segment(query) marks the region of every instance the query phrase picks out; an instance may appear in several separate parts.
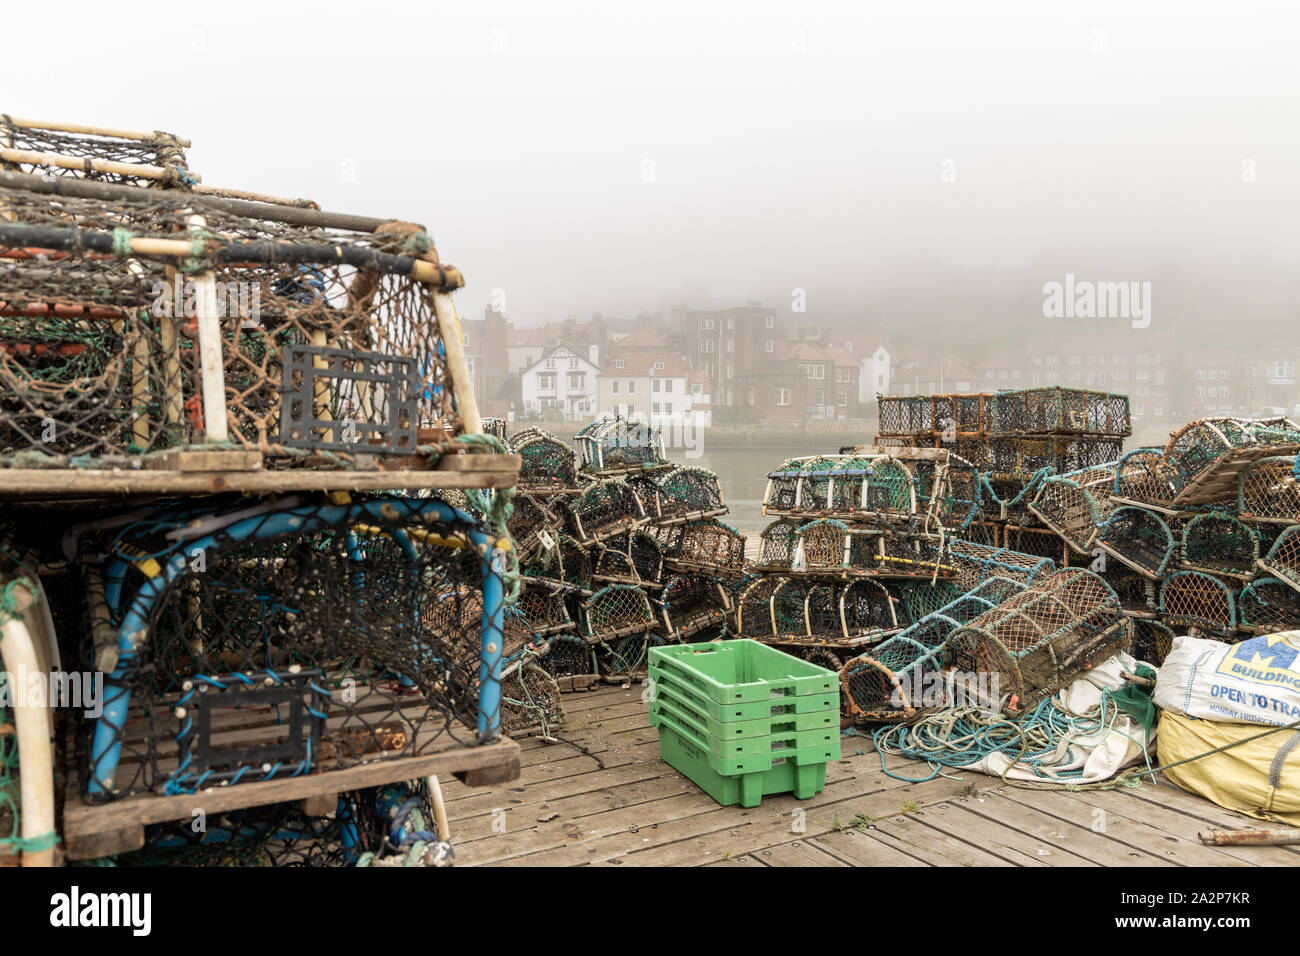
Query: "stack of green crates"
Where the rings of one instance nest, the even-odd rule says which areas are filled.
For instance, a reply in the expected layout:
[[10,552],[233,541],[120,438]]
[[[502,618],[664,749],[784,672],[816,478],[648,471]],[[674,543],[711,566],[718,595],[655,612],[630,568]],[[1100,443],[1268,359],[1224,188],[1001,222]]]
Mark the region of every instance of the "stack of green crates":
[[734,640],[710,643],[669,645],[651,648],[649,658],[651,688],[650,721],[658,730],[661,757],[723,805],[759,806],[763,796],[792,792],[799,799],[809,798],[824,789],[827,763],[841,758],[839,680],[833,672],[752,640]]

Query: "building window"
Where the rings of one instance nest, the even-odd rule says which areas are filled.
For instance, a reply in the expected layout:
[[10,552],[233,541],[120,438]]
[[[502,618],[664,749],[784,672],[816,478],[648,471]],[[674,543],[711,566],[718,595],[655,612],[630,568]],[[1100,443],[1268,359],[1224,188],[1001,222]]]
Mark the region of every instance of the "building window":
[[766,317],[765,324],[765,328],[774,328],[774,317],[770,315]]
[[615,379],[612,383],[612,394],[619,394],[619,382]]
[[785,387],[777,387],[776,392],[776,406],[789,406],[790,402],[790,389]]
[[824,389],[817,389],[815,392],[815,400],[814,404],[818,406],[823,406],[825,403],[825,393]]
[[555,388],[555,374],[541,374],[537,375],[538,388],[542,390],[551,390]]
[[726,351],[730,353],[730,352],[734,352],[734,338],[729,336],[726,341]]
[[734,328],[734,317],[729,316],[727,319],[726,327],[729,331]]
[[663,370],[665,367],[665,363],[661,361],[653,363],[656,370]]
[[673,390],[673,379],[664,379],[664,384],[663,391],[671,393]]
[[585,387],[585,373],[581,372],[577,373],[569,373],[568,378],[568,389],[581,389]]
[[692,384],[692,393],[695,395],[703,395],[703,384]]
[[571,369],[578,368],[579,364],[579,359],[575,357],[569,359],[569,366]]
[[630,394],[635,393],[635,380],[629,380],[628,385],[627,392]]
[[616,359],[613,364],[616,369],[623,369],[625,366],[625,359]]
[[714,327],[714,321],[710,318],[700,320],[700,328],[703,330],[712,330]]
[[660,414],[661,407],[659,402],[654,402],[652,405],[652,412],[656,415]]
[[836,389],[836,395],[837,405],[841,407],[846,407],[848,403],[848,389],[842,387]]
[[1154,403],[1152,411],[1154,416],[1161,416],[1164,414],[1163,409],[1163,403]]
[[665,414],[669,415],[673,415],[673,405],[670,401],[669,403],[665,403]]
[[774,352],[774,344],[773,340],[765,340],[765,350],[768,354]]
[[657,378],[652,380],[652,393],[659,393],[661,390],[661,381]]
[[729,361],[726,366],[726,378],[731,379],[735,377],[734,372],[734,362]]
[[701,353],[712,353],[714,350],[714,343],[710,338],[705,340],[701,340],[700,347]]

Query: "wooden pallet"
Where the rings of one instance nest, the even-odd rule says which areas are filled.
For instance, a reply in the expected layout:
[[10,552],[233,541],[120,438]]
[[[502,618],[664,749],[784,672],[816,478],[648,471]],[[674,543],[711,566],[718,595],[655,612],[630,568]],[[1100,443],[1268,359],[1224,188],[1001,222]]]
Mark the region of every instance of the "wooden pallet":
[[1300,445],[1269,445],[1234,448],[1226,452],[1192,478],[1184,488],[1180,490],[1174,500],[1176,506],[1203,504],[1227,498],[1235,500],[1240,476],[1247,466],[1262,458],[1290,455],[1300,452]]
[[[306,813],[320,815],[334,811],[339,793],[435,775],[457,778],[470,787],[489,786],[515,780],[520,774],[519,745],[508,737],[482,746],[463,746],[445,735],[422,755],[381,759],[356,766],[283,779],[210,788],[195,794],[166,795],[140,794],[101,804],[88,804],[77,784],[77,775],[70,774],[63,815],[62,835],[68,860],[84,860],[143,848],[147,824],[190,819],[197,808],[209,815],[242,808],[298,801]],[[470,736],[467,727],[461,737]]]

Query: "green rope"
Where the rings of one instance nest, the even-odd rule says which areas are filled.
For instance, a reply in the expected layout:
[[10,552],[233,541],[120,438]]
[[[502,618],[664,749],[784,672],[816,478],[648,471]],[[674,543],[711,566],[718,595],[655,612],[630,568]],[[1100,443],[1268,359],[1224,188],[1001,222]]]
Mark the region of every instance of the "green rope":
[[133,237],[130,231],[121,227],[113,228],[112,235],[112,247],[113,255],[117,258],[126,258],[132,255],[132,249],[131,242]]
[[[519,596],[522,586],[518,553],[507,530],[507,523],[513,512],[513,500],[516,489],[512,487],[503,489],[464,489],[464,494],[471,505],[483,514],[485,529],[498,540],[504,539],[511,544],[504,550],[505,564],[502,574],[507,606],[513,604]],[[494,436],[480,433],[458,435],[455,441],[470,448],[482,449],[491,454],[507,454],[507,450],[501,441]]]

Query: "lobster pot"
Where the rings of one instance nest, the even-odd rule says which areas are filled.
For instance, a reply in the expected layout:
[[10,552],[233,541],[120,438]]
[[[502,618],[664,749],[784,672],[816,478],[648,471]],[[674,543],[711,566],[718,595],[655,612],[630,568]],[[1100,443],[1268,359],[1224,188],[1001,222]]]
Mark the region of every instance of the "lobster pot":
[[880,575],[890,577],[952,577],[958,573],[958,567],[952,559],[949,539],[933,536],[906,537],[897,533],[855,533],[850,540],[850,564],[854,567],[870,567],[873,561],[878,563]]
[[727,592],[714,581],[702,575],[673,575],[666,582],[660,598],[661,610],[666,636],[672,641],[682,641],[706,631],[710,638],[716,632],[725,631],[729,602]]
[[[374,468],[385,456],[412,457],[420,446],[450,449],[461,426],[434,296],[458,287],[460,275],[432,263],[432,243],[419,228],[404,223],[372,233],[302,229],[205,207],[199,221],[173,199],[90,200],[0,189],[0,204],[21,226],[0,220],[0,231],[23,229],[9,240],[0,279],[0,441],[6,465],[64,465],[69,457],[88,457],[110,465],[151,452],[225,440],[274,460],[275,466]],[[165,259],[132,254],[130,241],[192,243],[193,257]],[[201,353],[205,348],[220,361],[220,389],[203,385]],[[432,280],[415,278],[416,262]]]
[[1096,542],[1106,553],[1151,580],[1162,578],[1175,553],[1175,539],[1167,523],[1156,513],[1140,507],[1127,506],[1116,509],[1100,528]]
[[549,651],[539,662],[540,666],[555,678],[564,678],[593,676],[598,673],[594,648],[583,639],[573,634],[555,634],[548,637]]
[[1004,542],[1007,547],[1026,554],[1062,561],[1062,565],[1068,563],[1071,549],[1064,545],[1060,536],[1051,529],[1010,524],[1004,528]]
[[771,618],[774,632],[777,638],[792,636],[798,637],[807,635],[807,624],[806,613],[808,592],[813,585],[806,582],[792,579],[786,579],[773,591],[770,603]]
[[608,476],[640,472],[669,466],[666,460],[660,429],[633,419],[614,418],[598,420],[585,426],[575,435],[580,471],[595,476]]
[[1163,620],[1170,626],[1184,629],[1194,627],[1213,634],[1226,635],[1235,629],[1237,620],[1235,596],[1231,588],[1219,578],[1197,571],[1178,571],[1164,580],[1160,589],[1159,611]]
[[1088,554],[1093,539],[1096,535],[1102,517],[1093,493],[1078,482],[1065,478],[1049,478],[1041,483],[1035,497],[1028,506],[1031,512],[1040,519],[1072,549],[1081,554]]
[[539,636],[572,630],[575,625],[564,600],[562,588],[535,584],[526,584],[521,590],[517,599],[507,610],[508,618],[516,622],[523,630],[532,635]]
[[596,648],[597,659],[600,676],[607,681],[616,682],[644,679],[647,675],[649,651],[652,647],[663,646],[665,642],[661,635],[647,632],[625,636],[608,645]]
[[878,396],[879,435],[889,437],[931,437],[934,430],[933,408],[930,395],[918,396]]
[[578,481],[578,469],[576,453],[571,447],[545,430],[535,428],[518,433],[511,442],[512,450],[522,458],[517,488],[522,492],[540,495],[564,493],[577,489]]
[[[84,786],[92,802],[145,792],[175,794],[427,753],[446,736],[471,744],[496,728],[499,684],[486,645],[502,646],[500,574],[482,574],[483,590],[463,583],[461,553],[486,553],[488,538],[468,516],[431,499],[379,496],[344,505],[303,505],[271,501],[250,509],[246,501],[160,506],[102,547],[109,555],[99,572],[108,588],[93,639],[96,663],[107,671],[102,715],[84,725]],[[188,531],[178,539],[168,534],[184,525]]]
[[903,463],[891,458],[883,457],[874,460],[867,466],[862,509],[869,514],[887,517],[906,517],[916,513],[916,498],[913,476]]
[[944,606],[924,616],[903,631],[901,635],[930,648],[938,648],[944,643],[953,630],[969,622],[990,609],[998,606],[1009,598],[1026,590],[1027,585],[1009,578],[995,577],[988,579]]
[[889,723],[906,721],[916,715],[923,688],[940,670],[939,657],[929,648],[900,634],[884,641],[865,654],[851,660],[839,670],[842,697],[849,715],[859,722],[872,723]]
[[590,643],[610,643],[627,636],[646,632],[657,628],[658,622],[647,596],[640,588],[628,585],[612,584],[601,588],[583,602],[581,620],[582,633]]
[[1245,586],[1238,599],[1239,629],[1254,634],[1265,634],[1300,629],[1300,591],[1275,578],[1267,577],[1255,580]]
[[776,575],[755,578],[745,585],[738,598],[736,628],[738,636],[761,640],[776,636],[776,630],[773,622],[772,601],[774,593],[790,580]]
[[984,518],[997,521],[1011,521],[1019,523],[1032,523],[1036,518],[1028,508],[1029,502],[1033,500],[1043,476],[1038,474],[1028,476],[1001,476],[991,473],[980,476],[980,510]]
[[1030,584],[1056,571],[1055,563],[1050,559],[1005,548],[992,547],[962,540],[955,540],[950,543],[950,558],[959,570],[954,582],[960,593],[970,590],[991,577],[1003,577],[1026,584]]
[[1096,574],[1080,569],[1065,569],[951,632],[941,652],[944,664],[966,675],[992,677],[988,690],[992,698],[1003,702],[1003,709],[1012,714],[1026,712],[1086,670],[1129,646],[1132,626],[1123,613],[1116,595]]
[[616,538],[610,539],[603,545],[598,545],[598,553],[592,578],[597,584],[615,583],[640,586],[642,582],[628,550],[629,546],[628,536],[624,535]]
[[1162,451],[1155,449],[1137,449],[1124,454],[1117,463],[1115,477],[1112,489],[1112,497],[1140,504],[1167,505],[1176,498],[1183,485],[1183,480],[1177,469],[1168,461]]
[[833,472],[837,466],[839,459],[832,457],[818,457],[802,464],[799,481],[799,501],[797,511],[806,514],[824,514],[830,512],[833,506],[832,497]]
[[577,538],[584,544],[594,543],[625,534],[641,526],[647,519],[642,503],[631,487],[625,484],[607,481],[593,484],[574,501],[571,508]]
[[1259,562],[1260,567],[1276,578],[1300,591],[1300,525],[1292,525],[1285,529],[1272,544],[1267,553]]
[[1175,633],[1173,629],[1161,621],[1144,619],[1132,619],[1133,637],[1130,653],[1136,660],[1146,662],[1158,667],[1168,655],[1171,649]]
[[682,525],[672,555],[665,557],[665,563],[674,570],[681,572],[695,572],[733,576],[743,573],[745,557],[745,538],[735,529],[715,519],[707,519]]
[[899,627],[900,623],[895,607],[896,601],[882,583],[872,580],[853,580],[839,590],[838,603],[838,616],[842,635],[847,638],[854,638],[873,630],[890,631]]
[[560,534],[551,547],[540,547],[529,562],[521,568],[521,574],[526,582],[534,581],[540,584],[568,590],[590,593],[593,583],[593,575],[596,559],[591,550],[568,535]]
[[844,523],[833,519],[823,519],[806,524],[798,529],[799,538],[795,556],[791,566],[794,571],[817,571],[838,570],[848,566],[849,529]]
[[1138,572],[1120,562],[1094,560],[1089,568],[1099,574],[1116,593],[1126,611],[1145,613],[1154,612],[1157,607],[1157,582]]
[[1164,451],[1165,458],[1178,473],[1182,486],[1198,483],[1226,456],[1238,449],[1246,448],[1273,447],[1278,455],[1294,455],[1300,448],[1300,426],[1284,418],[1255,421],[1248,421],[1229,418],[1211,418],[1192,422],[1173,432]]
[[896,608],[900,625],[907,626],[911,625],[956,599],[963,593],[954,582],[941,579],[933,584],[926,582],[891,583],[888,588],[898,597]]
[[507,529],[513,542],[521,563],[529,563],[549,541],[552,548],[564,528],[564,519],[544,503],[542,499],[526,494],[518,494],[513,499],[513,510],[507,522]]
[[1238,480],[1237,508],[1240,517],[1256,522],[1287,525],[1300,523],[1300,485],[1295,472],[1295,457],[1271,456],[1252,463],[1243,470]]
[[833,486],[831,490],[829,509],[832,513],[842,515],[851,515],[863,508],[866,470],[873,459],[849,456],[838,459],[832,471]]
[[1052,469],[1059,474],[1098,466],[1117,460],[1122,453],[1122,438],[1088,435],[1009,435],[992,437],[993,470],[1001,478],[1027,479],[1044,469]]
[[681,467],[655,475],[650,480],[654,490],[657,505],[655,512],[660,524],[684,523],[718,516],[727,513],[717,477],[714,473],[703,468]]
[[564,720],[560,689],[553,675],[529,658],[506,672],[502,680],[501,719],[502,732],[510,736],[521,737],[539,733],[546,734]]
[[142,137],[117,135],[111,132],[73,132],[28,124],[0,114],[0,146],[10,151],[4,159],[5,168],[24,173],[35,173],[47,178],[71,178],[160,189],[181,186],[194,178],[189,170],[183,141],[169,133],[157,131]]
[[797,509],[800,497],[801,459],[789,459],[780,468],[768,474],[768,483],[764,499],[764,513],[774,513],[781,514],[793,512]]
[[789,571],[800,539],[798,522],[787,518],[782,518],[768,525],[760,534],[760,548],[757,567],[766,571]]
[[1124,437],[1132,434],[1128,395],[1059,387],[1043,387],[998,392],[993,398],[993,430],[996,435],[1023,434],[1073,434]]
[[804,633],[808,636],[820,639],[839,640],[845,638],[844,625],[840,611],[840,596],[845,587],[839,582],[815,584],[806,590],[804,611],[805,623]]
[[1213,574],[1248,580],[1255,575],[1260,548],[1259,534],[1241,521],[1229,515],[1220,513],[1201,513],[1192,518],[1183,526],[1181,556],[1184,569],[1199,570]]

